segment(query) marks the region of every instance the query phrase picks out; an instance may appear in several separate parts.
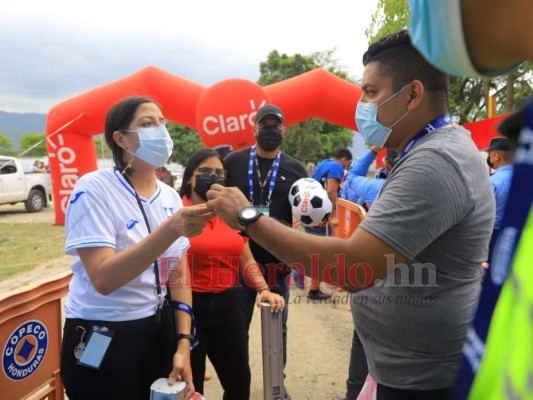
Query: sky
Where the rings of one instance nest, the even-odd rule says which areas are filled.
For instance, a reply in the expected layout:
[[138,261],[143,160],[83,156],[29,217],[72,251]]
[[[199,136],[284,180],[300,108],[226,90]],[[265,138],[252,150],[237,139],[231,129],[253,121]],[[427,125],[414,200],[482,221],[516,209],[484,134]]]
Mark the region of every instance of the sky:
[[224,79],[239,78],[255,81],[259,78],[259,65],[273,49],[280,53],[309,55],[315,52],[336,49],[334,57],[351,78],[360,79],[364,68],[360,62],[368,44],[365,34],[377,5],[377,0],[272,0],[268,1],[238,0],[93,0],[89,1],[39,0],[2,0],[0,21],[0,111],[23,113],[30,112],[46,113],[57,103],[127,76],[151,65],[207,87]]

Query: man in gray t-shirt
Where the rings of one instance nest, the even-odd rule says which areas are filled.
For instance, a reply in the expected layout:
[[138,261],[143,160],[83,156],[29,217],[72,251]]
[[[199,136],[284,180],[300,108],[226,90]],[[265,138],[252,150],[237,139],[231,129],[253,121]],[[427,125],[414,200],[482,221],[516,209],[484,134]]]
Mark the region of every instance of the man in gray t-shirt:
[[360,227],[389,244],[410,260],[403,265],[395,265],[394,258],[389,256],[389,274],[382,283],[352,296],[354,317],[357,331],[365,349],[370,373],[377,381],[393,387],[409,389],[438,389],[452,386],[461,356],[462,345],[477,302],[480,286],[480,265],[485,260],[491,223],[494,218],[494,203],[490,199],[490,184],[483,178],[486,168],[468,132],[461,127],[449,126],[434,130],[418,141],[408,154],[400,160],[388,178],[378,198]]
[[362,95],[356,109],[356,122],[359,131],[367,143],[397,150],[400,158],[366,218],[347,240],[309,235],[286,226],[251,209],[245,197],[236,189],[213,185],[208,193],[208,207],[216,211],[230,227],[242,230],[256,242],[285,262],[302,265],[308,277],[314,273],[318,264],[321,281],[334,282],[352,292],[355,326],[367,356],[369,371],[377,382],[377,399],[446,399],[450,396],[461,357],[461,349],[476,306],[481,283],[481,263],[485,261],[495,215],[494,199],[486,167],[466,130],[453,124],[448,113],[448,80],[446,75],[429,64],[412,45],[407,31],[403,30],[384,37],[371,45],[363,57]]

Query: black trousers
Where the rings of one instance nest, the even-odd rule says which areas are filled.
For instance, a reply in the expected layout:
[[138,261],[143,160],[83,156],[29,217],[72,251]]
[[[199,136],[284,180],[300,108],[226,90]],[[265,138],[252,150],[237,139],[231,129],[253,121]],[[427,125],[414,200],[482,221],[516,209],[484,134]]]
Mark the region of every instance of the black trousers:
[[250,387],[251,375],[248,356],[247,328],[239,306],[235,287],[220,293],[203,293],[193,292],[193,307],[199,342],[198,346],[191,352],[191,363],[195,388],[199,393],[203,393],[204,387],[204,379],[207,356],[215,369],[224,391],[223,400],[248,400],[250,396]]
[[[163,338],[160,331],[156,326],[154,316],[143,319],[123,322],[93,321],[78,319],[66,319],[64,327],[60,369],[61,377],[69,400],[119,399],[137,400],[149,400],[151,383],[159,378],[167,377],[172,369],[172,359],[176,349],[176,342],[172,343]],[[100,369],[95,369],[85,366],[78,365],[74,353],[74,349],[80,342],[82,331],[75,328],[81,326],[88,331],[95,325],[105,326],[114,332],[114,336],[102,362]]]
[[351,354],[349,364],[349,371],[348,378],[346,382],[347,386],[346,399],[351,400],[357,399],[366,379],[368,372],[368,368],[366,356],[364,349],[355,329],[354,329],[352,341]]

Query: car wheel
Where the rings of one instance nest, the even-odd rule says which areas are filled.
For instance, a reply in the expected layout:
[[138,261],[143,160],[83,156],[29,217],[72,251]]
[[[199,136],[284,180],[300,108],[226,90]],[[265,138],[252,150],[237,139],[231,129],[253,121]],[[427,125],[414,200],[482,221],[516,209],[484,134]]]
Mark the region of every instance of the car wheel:
[[41,191],[34,189],[30,191],[28,198],[25,202],[25,206],[27,211],[31,213],[32,212],[40,212],[43,208],[45,204],[45,197],[44,195]]

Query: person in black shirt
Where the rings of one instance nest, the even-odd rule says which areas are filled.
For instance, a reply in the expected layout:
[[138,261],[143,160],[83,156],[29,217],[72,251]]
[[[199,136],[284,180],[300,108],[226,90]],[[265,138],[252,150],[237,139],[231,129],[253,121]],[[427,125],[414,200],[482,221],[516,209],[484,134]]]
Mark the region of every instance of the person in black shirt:
[[[307,177],[307,173],[302,163],[279,150],[286,131],[285,121],[282,111],[276,105],[265,105],[258,110],[254,127],[254,135],[257,143],[252,147],[232,152],[225,157],[224,164],[227,170],[227,185],[238,187],[249,200],[251,204],[264,213],[290,226],[293,222],[292,209],[288,199],[289,192],[293,183],[301,178]],[[285,367],[287,356],[287,325],[289,297],[289,285],[290,271],[289,267],[250,238],[250,247],[254,257],[263,269],[263,274],[270,290],[283,296],[285,300],[285,307],[282,314],[283,356]],[[257,292],[246,284],[245,280],[241,278],[242,288],[239,292],[239,300],[248,328],[251,321]]]

